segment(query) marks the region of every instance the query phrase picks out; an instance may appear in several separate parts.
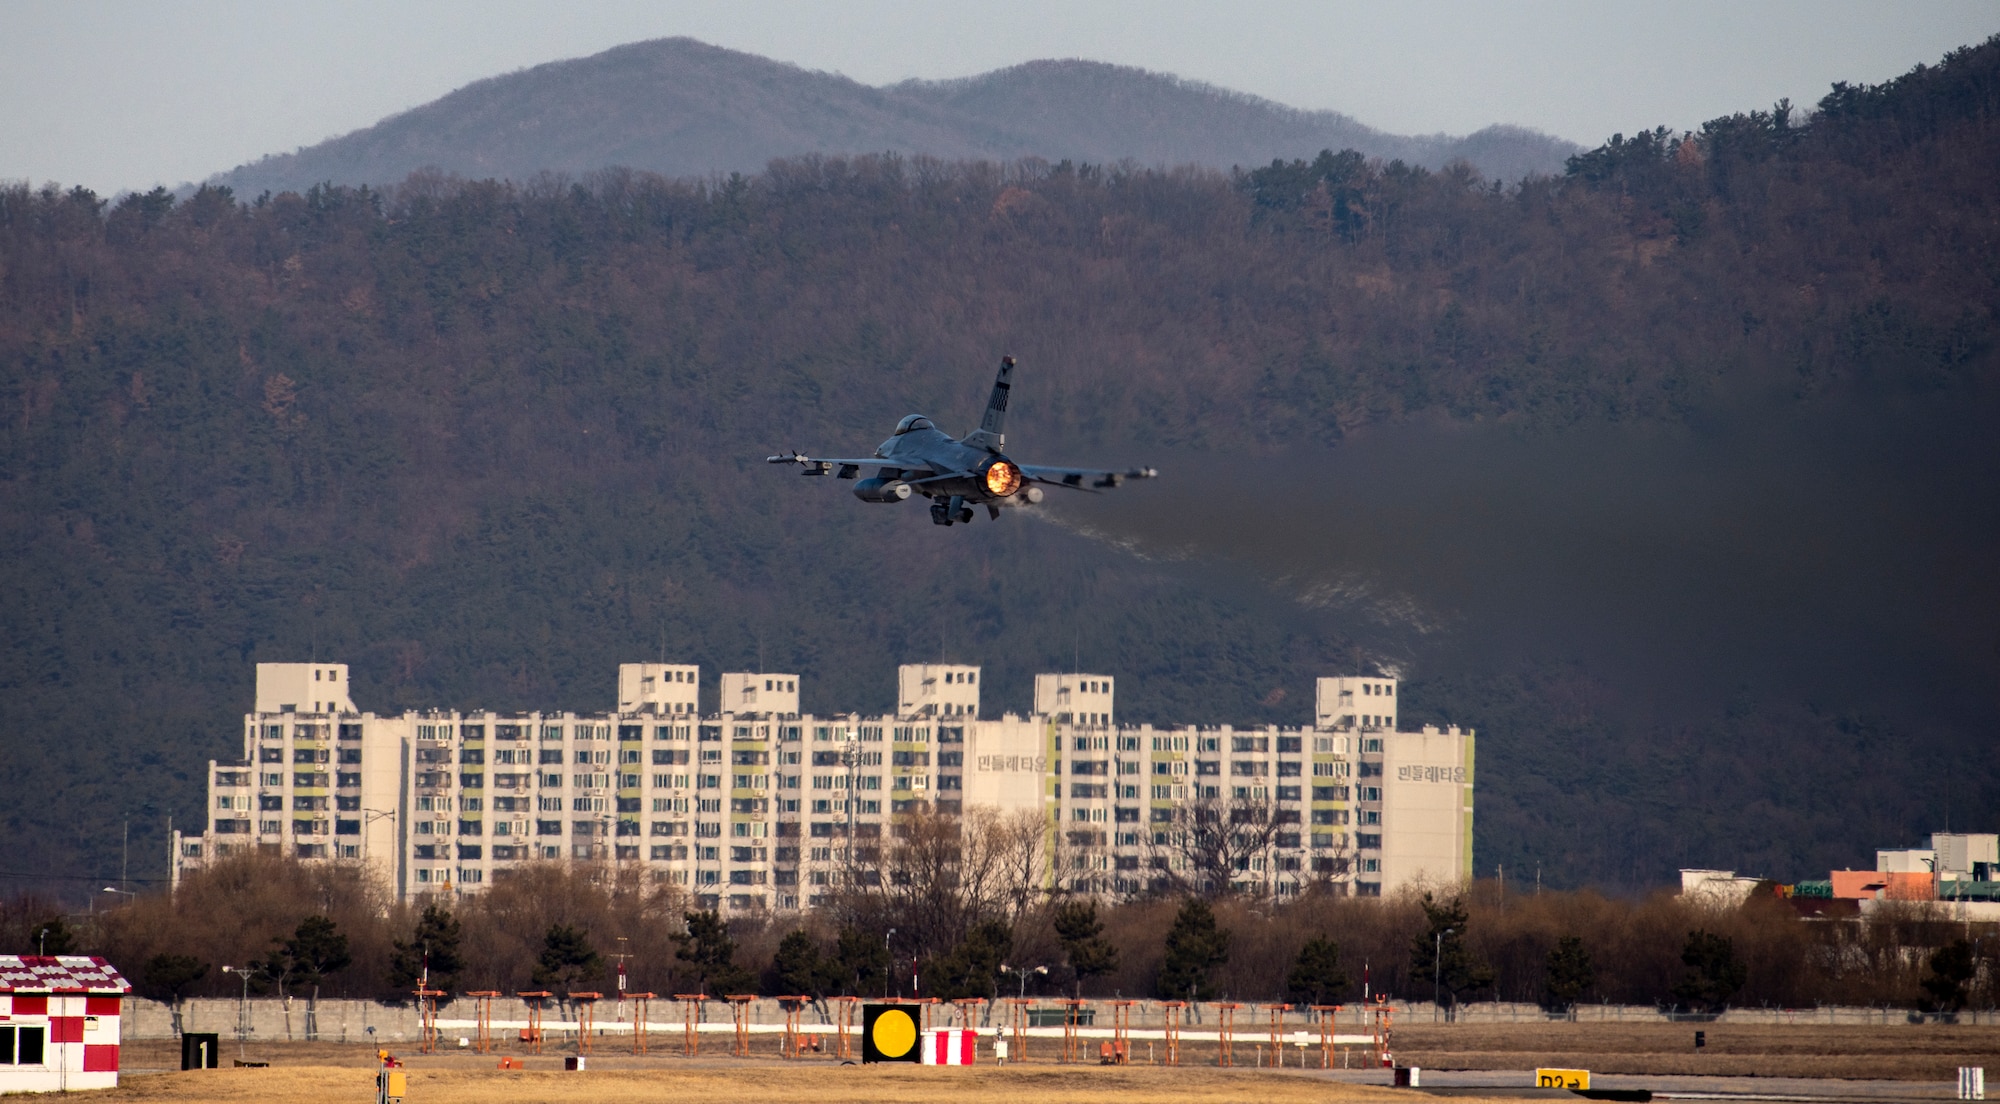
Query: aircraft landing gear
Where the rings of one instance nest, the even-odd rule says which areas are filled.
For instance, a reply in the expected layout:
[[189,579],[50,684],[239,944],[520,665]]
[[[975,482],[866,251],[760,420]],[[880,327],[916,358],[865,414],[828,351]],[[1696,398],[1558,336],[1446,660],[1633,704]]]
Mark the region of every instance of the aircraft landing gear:
[[973,519],[973,510],[965,505],[963,495],[952,495],[948,502],[934,502],[931,507],[931,514],[934,524],[948,526],[955,522],[968,523]]

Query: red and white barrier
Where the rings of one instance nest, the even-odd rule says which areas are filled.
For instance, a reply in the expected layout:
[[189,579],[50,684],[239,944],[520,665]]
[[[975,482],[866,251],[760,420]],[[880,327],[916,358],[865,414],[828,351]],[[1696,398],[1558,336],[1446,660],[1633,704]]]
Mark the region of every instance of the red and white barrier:
[[928,1034],[921,1055],[921,1063],[927,1065],[971,1065],[975,1063],[978,1035],[975,1030],[961,1028],[933,1029]]

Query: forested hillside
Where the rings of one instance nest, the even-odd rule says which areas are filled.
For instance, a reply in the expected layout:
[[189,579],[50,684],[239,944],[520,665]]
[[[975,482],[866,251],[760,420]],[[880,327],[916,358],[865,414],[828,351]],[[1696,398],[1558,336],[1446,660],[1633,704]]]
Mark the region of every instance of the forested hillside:
[[412,171],[434,169],[474,178],[530,180],[544,173],[583,174],[615,165],[678,176],[757,171],[778,157],[891,153],[957,159],[1135,160],[1146,166],[1199,165],[1222,169],[1330,146],[1437,168],[1464,158],[1489,177],[1509,180],[1558,170],[1575,145],[1525,128],[1495,125],[1467,136],[1386,134],[1333,111],[1310,112],[1164,74],[1082,60],[1038,61],[954,81],[909,81],[884,88],[678,37],[628,44],[585,58],[562,60],[483,80],[349,134],[236,168],[210,181],[247,197],[326,184],[382,186],[399,182]]
[[[1237,175],[892,158],[803,158],[713,183],[614,171],[533,187],[415,176],[391,192],[326,187],[247,202],[223,189],[106,201],[79,190],[0,190],[0,514],[7,568],[0,580],[0,816],[14,872],[101,886],[130,816],[136,874],[161,870],[164,817],[200,821],[204,760],[235,754],[256,660],[350,661],[362,707],[607,708],[616,662],[666,655],[708,668],[800,671],[808,710],[886,709],[896,663],[942,655],[987,666],[987,711],[1026,708],[1031,673],[1074,663],[1120,676],[1123,717],[1164,722],[1304,723],[1316,674],[1393,664],[1409,679],[1403,720],[1468,723],[1480,729],[1478,869],[1539,870],[1551,884],[1647,885],[1693,863],[1804,877],[1941,825],[1994,827],[1996,671],[1992,401],[2000,281],[2000,38],[1880,87],[1838,87],[1813,112],[1759,111],[1714,121],[1686,138],[1650,131],[1578,156],[1567,176],[1499,190],[1477,177],[1328,152]],[[780,448],[866,449],[911,409],[967,429],[1002,352],[1020,358],[1009,445],[1030,460],[1159,464],[1159,481],[952,530],[761,463]]]

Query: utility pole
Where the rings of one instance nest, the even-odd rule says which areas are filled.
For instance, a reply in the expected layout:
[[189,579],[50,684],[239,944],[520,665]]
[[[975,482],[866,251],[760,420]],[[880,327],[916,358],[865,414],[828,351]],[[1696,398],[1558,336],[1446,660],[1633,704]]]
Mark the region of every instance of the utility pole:
[[1435,933],[1434,946],[1434,1023],[1437,1021],[1441,1007],[1441,943],[1443,934],[1450,934],[1454,932],[1455,928],[1447,928]]
[[625,1014],[625,996],[628,986],[626,961],[630,956],[626,949],[629,937],[619,936],[615,939],[620,949],[612,956],[617,960],[616,973],[616,984],[618,995],[618,1005],[617,1012],[618,1018],[622,1021]]
[[247,967],[226,965],[221,968],[223,973],[235,973],[242,979],[242,990],[236,1032],[239,1043],[239,1061],[245,1057],[245,1046],[248,1036],[251,1032],[250,1009],[248,1002],[248,988],[251,970]]

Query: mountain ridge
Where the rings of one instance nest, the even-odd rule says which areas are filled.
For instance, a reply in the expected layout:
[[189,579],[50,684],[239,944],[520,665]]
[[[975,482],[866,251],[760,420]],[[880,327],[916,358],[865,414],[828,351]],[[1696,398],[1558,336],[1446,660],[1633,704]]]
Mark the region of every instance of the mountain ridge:
[[1379,131],[1338,112],[1302,110],[1238,91],[1148,70],[1079,59],[1032,61],[968,77],[870,86],[848,78],[681,37],[627,44],[583,58],[556,61],[486,78],[347,134],[235,167],[208,179],[245,195],[303,190],[317,183],[388,185],[426,168],[473,178],[528,179],[545,172],[579,175],[606,168],[630,168],[683,177],[760,170],[773,159],[808,154],[902,153],[952,160],[1064,160],[1230,168],[1339,148],[1435,168],[1463,158],[1489,177],[1516,179],[1533,172],[1554,173],[1580,146],[1524,128],[1497,124],[1465,136],[1402,136]]

